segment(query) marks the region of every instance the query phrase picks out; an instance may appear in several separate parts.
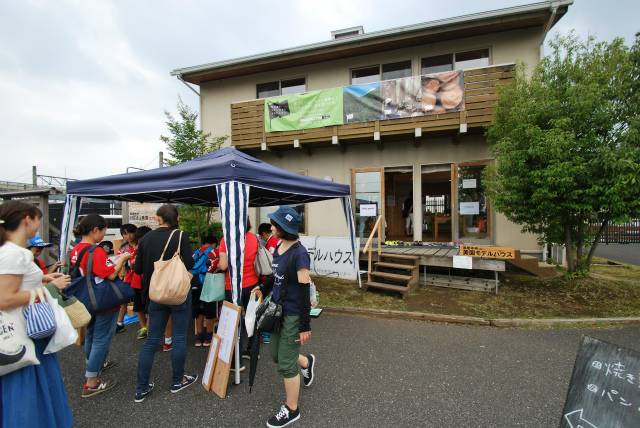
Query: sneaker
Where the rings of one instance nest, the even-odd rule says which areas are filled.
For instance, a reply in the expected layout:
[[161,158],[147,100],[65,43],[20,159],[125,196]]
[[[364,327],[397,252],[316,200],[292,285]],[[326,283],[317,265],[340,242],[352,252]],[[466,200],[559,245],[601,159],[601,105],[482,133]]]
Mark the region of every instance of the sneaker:
[[196,338],[195,345],[196,347],[200,347],[203,345],[204,335],[203,333],[198,333]]
[[262,343],[267,344],[271,341],[270,340],[269,336],[264,337],[262,339]]
[[125,330],[125,325],[123,324],[117,324],[115,332],[116,334],[121,332]]
[[166,344],[166,342],[163,346],[163,351],[166,352],[171,351],[172,349],[172,344]]
[[137,335],[137,339],[146,339],[147,337],[147,328],[140,328],[138,331]]
[[205,340],[204,338],[203,345],[205,347],[209,347],[211,344],[212,339],[210,338],[206,338]]
[[313,354],[310,354],[307,356],[308,360],[308,364],[307,368],[302,368],[301,370],[304,386],[308,387],[312,384],[314,377],[314,370],[315,358]]
[[147,390],[141,393],[136,393],[134,397],[134,402],[137,403],[143,402],[148,394],[152,391],[154,387],[154,383],[153,382],[149,382],[149,386]]
[[294,411],[290,410],[287,405],[283,405],[280,410],[275,416],[268,420],[266,426],[272,428],[283,427],[299,419],[300,415],[299,408]]
[[118,363],[114,360],[108,360],[104,362],[103,366],[103,370],[109,369],[110,368],[116,365]]
[[181,383],[176,385],[172,385],[171,390],[172,393],[176,393],[189,386],[195,383],[198,378],[198,374],[191,376],[187,375],[183,375],[185,380]]
[[[246,368],[244,364],[241,363],[240,365],[239,372],[241,372],[245,371]],[[235,372],[235,363],[232,363],[231,366],[230,371]]]
[[86,383],[83,388],[82,398],[92,397],[91,396],[99,394],[114,387],[118,382],[117,380],[107,380],[99,377],[97,384],[93,387],[89,387]]
[[261,332],[262,337],[269,337],[269,333],[265,332]]

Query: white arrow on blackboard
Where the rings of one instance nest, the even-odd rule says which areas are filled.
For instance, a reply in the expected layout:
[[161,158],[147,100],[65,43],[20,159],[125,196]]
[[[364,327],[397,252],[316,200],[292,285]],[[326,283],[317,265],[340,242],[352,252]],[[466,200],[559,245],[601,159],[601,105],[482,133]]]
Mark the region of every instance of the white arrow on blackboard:
[[579,409],[569,413],[565,415],[565,419],[566,418],[571,428],[598,428],[598,427],[582,418],[583,409]]

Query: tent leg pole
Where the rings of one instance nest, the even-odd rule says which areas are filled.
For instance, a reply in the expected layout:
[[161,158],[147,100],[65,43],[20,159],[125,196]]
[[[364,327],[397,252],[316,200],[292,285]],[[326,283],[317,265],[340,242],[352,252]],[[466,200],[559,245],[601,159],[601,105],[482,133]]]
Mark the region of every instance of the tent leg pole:
[[240,381],[240,349],[239,351],[240,343],[240,334],[239,333],[236,339],[235,353],[234,351],[235,357],[235,371],[234,384],[238,386],[241,382]]

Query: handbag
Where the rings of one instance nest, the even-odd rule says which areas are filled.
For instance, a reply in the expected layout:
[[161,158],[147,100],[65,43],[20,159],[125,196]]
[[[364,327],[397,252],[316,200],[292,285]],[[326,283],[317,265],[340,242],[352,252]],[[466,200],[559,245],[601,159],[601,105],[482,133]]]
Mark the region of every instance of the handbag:
[[83,304],[74,296],[67,296],[54,285],[49,283],[44,286],[53,298],[56,299],[60,307],[64,309],[74,329],[78,329],[87,325],[91,319],[91,315]]
[[225,299],[225,291],[226,273],[206,273],[205,279],[200,296],[200,301],[208,302],[221,301]]
[[26,335],[26,326],[24,318],[20,315],[20,309],[16,310],[6,311],[0,310],[0,377],[29,365],[39,365],[40,363],[36,355],[34,342]]
[[[87,267],[85,275],[72,281],[70,285],[65,289],[66,296],[75,296],[85,307],[88,312],[93,316],[101,314],[130,301],[134,295],[134,291],[129,285],[117,277],[113,280],[103,279],[95,275],[91,274],[93,263],[93,252],[98,247],[97,245],[92,247],[89,253],[86,267]],[[75,264],[79,267],[81,260],[80,256]]]
[[154,271],[150,279],[149,298],[153,301],[157,303],[169,305],[179,305],[185,302],[191,287],[191,281],[192,275],[186,268],[180,256],[180,251],[182,232],[179,233],[179,238],[178,247],[172,258],[168,260],[163,260],[164,255],[170,241],[176,230],[173,230],[158,261],[154,262]]
[[251,293],[250,298],[245,311],[245,325],[248,338],[253,336],[256,323],[256,312],[258,307],[262,301],[262,296],[258,296],[254,293]]
[[[49,303],[45,300],[42,288],[38,288],[37,290],[31,290],[29,303],[27,307],[23,312],[26,322],[26,328],[27,336],[33,339],[42,339],[53,335],[56,330],[56,322],[54,313]],[[39,297],[40,301],[35,303],[36,294]]]
[[254,268],[257,275],[259,277],[267,276],[273,274],[272,264],[273,256],[265,247],[261,245],[258,237],[256,235],[257,241],[257,246],[256,257],[254,261]]
[[47,301],[51,307],[55,317],[56,325],[56,330],[46,347],[43,353],[48,354],[55,353],[75,343],[78,338],[78,333],[76,328],[74,328],[65,310],[59,305],[58,300],[51,295],[46,288],[44,292]]
[[258,330],[269,333],[276,333],[280,331],[283,319],[283,309],[281,303],[286,295],[288,275],[293,256],[295,254],[296,250],[301,244],[298,242],[292,246],[292,251],[286,265],[282,282],[279,301],[274,303],[272,290],[265,298],[256,311],[257,325],[256,324]]

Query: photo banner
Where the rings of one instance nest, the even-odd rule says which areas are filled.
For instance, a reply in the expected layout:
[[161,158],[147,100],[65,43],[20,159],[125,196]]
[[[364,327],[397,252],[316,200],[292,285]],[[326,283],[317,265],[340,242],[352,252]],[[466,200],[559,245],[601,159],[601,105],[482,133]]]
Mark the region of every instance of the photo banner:
[[269,132],[308,129],[343,124],[343,105],[342,88],[337,88],[303,94],[297,94],[281,97],[269,98],[265,99],[265,131]]
[[341,88],[265,99],[265,132],[298,130],[316,128],[333,125],[338,125],[415,117],[448,113],[466,110],[463,71],[449,71],[440,73],[389,80],[367,84],[346,86]]

